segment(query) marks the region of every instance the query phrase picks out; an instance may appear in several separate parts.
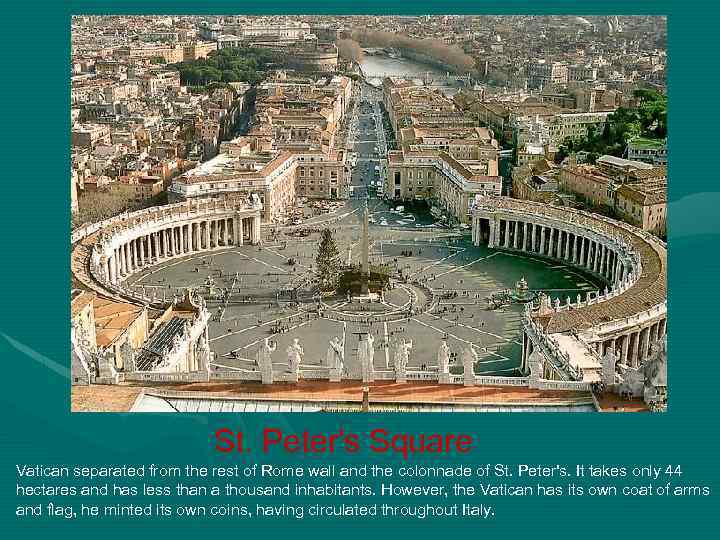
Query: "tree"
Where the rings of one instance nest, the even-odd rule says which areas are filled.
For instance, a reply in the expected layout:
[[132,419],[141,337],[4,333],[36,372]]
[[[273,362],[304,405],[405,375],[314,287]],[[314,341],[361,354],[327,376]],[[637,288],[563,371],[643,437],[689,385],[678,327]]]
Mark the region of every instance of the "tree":
[[253,84],[262,80],[270,64],[279,60],[276,53],[267,49],[253,48],[228,48],[210,53],[208,57],[186,62],[182,62],[169,66],[178,70],[183,84],[192,86],[205,85],[220,81],[225,82],[232,82],[241,81]]
[[317,273],[322,290],[334,290],[337,284],[339,272],[339,252],[331,233],[330,229],[326,228],[321,232],[321,239],[316,259],[317,269]]
[[559,151],[556,155],[556,161],[559,162],[572,152],[584,151],[599,155],[610,155],[621,157],[625,152],[628,142],[638,137],[646,137],[652,139],[664,139],[667,135],[667,100],[666,96],[652,89],[641,88],[634,91],[633,95],[639,102],[638,108],[631,108],[621,107],[608,116],[607,121],[602,129],[589,130],[588,135],[581,139],[563,141]]
[[362,49],[356,41],[349,39],[339,39],[337,43],[338,50],[340,57],[357,62],[361,62],[364,56]]

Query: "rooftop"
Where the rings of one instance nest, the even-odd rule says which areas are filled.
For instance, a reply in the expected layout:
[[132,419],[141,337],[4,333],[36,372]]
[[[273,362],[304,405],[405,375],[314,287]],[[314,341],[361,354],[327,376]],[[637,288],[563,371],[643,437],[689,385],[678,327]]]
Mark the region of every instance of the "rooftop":
[[129,397],[143,393],[177,405],[181,400],[186,406],[191,399],[195,408],[190,410],[198,411],[200,407],[209,412],[225,410],[229,403],[233,412],[238,404],[244,410],[249,402],[255,410],[268,412],[274,404],[290,407],[316,406],[316,410],[327,410],[333,405],[344,410],[358,410],[363,398],[363,386],[369,387],[372,408],[383,406],[383,410],[449,410],[482,407],[486,410],[531,410],[546,407],[554,407],[563,409],[582,408],[587,411],[593,402],[589,392],[533,390],[525,387],[505,386],[484,386],[440,385],[436,383],[415,381],[403,383],[384,381],[365,383],[358,381],[345,381],[338,383],[304,380],[294,384],[279,383],[271,385],[252,383],[218,382],[160,385],[150,388],[118,386],[73,387],[72,410],[92,410],[90,403],[112,404],[120,411],[130,410]]
[[93,302],[95,316],[96,336],[97,345],[100,347],[106,347],[111,344],[129,328],[135,320],[142,316],[144,308],[130,303],[119,302],[106,298],[100,297],[96,297]]

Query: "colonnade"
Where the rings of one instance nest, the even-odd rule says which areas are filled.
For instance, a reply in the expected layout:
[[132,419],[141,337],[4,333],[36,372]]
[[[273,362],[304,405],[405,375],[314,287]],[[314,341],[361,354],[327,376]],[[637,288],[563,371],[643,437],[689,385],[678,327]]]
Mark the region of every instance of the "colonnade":
[[[571,304],[546,303],[546,309],[564,317],[563,324],[555,325],[551,331],[534,321],[532,311],[526,313],[527,322],[523,336],[523,368],[532,352],[539,347],[557,360],[543,364],[543,377],[549,379],[566,378],[558,369],[562,363],[566,370],[573,354],[587,354],[598,359],[598,368],[612,351],[617,362],[632,368],[640,367],[652,354],[652,346],[666,336],[667,312],[663,294],[653,301],[611,302],[613,298],[633,298],[635,284],[644,272],[644,262],[637,251],[640,241],[659,254],[651,266],[656,266],[658,290],[665,291],[664,245],[627,225],[585,213],[522,201],[501,199],[489,200],[486,206],[474,210],[471,230],[473,243],[477,245],[487,243],[488,247],[523,252],[549,258],[574,266],[598,276],[608,284],[606,291]],[[576,345],[571,347],[563,346],[548,331],[565,333]],[[648,289],[643,285],[642,299],[646,299]],[[651,250],[645,250],[647,256],[654,256]],[[596,321],[589,328],[587,321]],[[583,373],[576,374],[582,379]]]
[[638,325],[612,338],[594,342],[592,345],[597,353],[603,357],[610,351],[614,351],[618,362],[636,368],[643,364],[652,354],[652,345],[665,338],[667,318],[662,318],[658,320],[651,320],[646,323]]
[[488,247],[508,249],[531,253],[563,261],[598,275],[611,284],[621,283],[629,272],[629,265],[616,247],[606,240],[590,234],[586,231],[562,228],[556,225],[519,219],[489,218],[478,217],[473,220],[472,236],[474,244],[478,245],[487,237]]
[[101,258],[101,271],[110,283],[114,284],[137,271],[167,259],[218,248],[260,243],[260,215],[243,216],[235,215],[231,217],[213,217],[183,222],[170,221],[159,227],[154,223],[142,224],[133,228],[128,232],[118,234]]

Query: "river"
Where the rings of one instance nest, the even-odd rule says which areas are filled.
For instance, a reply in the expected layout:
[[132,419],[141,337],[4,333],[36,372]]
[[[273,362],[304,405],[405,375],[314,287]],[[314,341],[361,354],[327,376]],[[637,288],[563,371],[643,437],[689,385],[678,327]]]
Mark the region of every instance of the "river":
[[[446,71],[433,66],[405,58],[392,58],[384,54],[370,55],[372,54],[365,54],[360,64],[368,82],[383,76],[395,76],[399,77],[416,76],[416,78],[421,79],[428,77],[431,79],[437,79],[446,75]],[[446,95],[450,96],[457,92],[458,88],[450,86],[433,86],[443,91]]]

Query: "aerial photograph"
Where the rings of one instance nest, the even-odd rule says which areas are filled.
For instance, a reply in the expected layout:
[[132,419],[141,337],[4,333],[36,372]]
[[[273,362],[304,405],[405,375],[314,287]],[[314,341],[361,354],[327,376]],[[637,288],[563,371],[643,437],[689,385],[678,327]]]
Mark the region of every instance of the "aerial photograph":
[[102,16],[77,14],[70,21],[70,269],[71,411],[78,412],[661,412],[667,411],[667,19],[661,16],[393,15],[192,15]]

